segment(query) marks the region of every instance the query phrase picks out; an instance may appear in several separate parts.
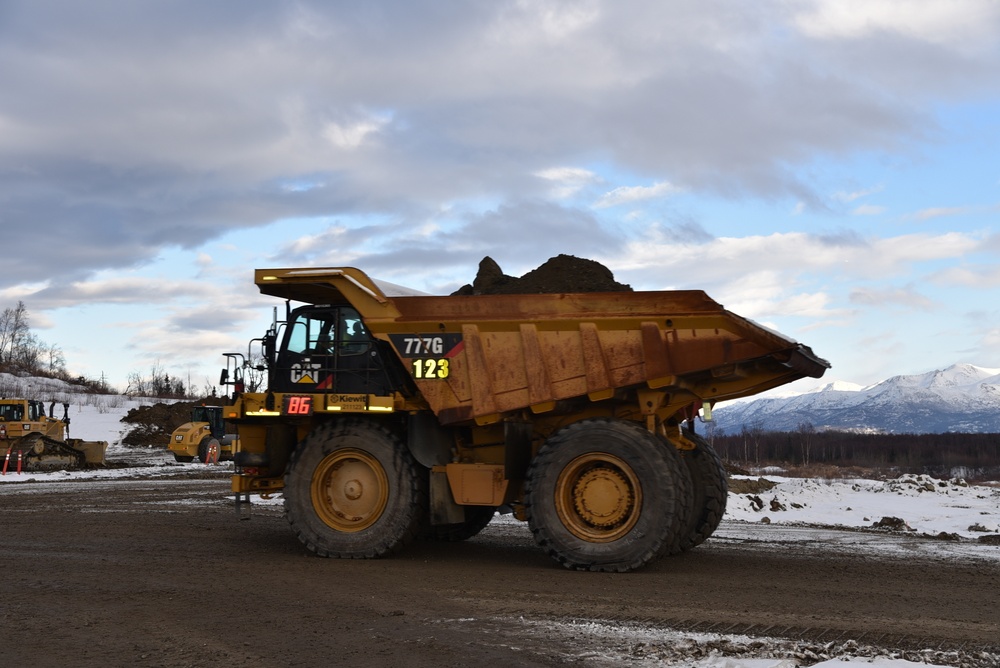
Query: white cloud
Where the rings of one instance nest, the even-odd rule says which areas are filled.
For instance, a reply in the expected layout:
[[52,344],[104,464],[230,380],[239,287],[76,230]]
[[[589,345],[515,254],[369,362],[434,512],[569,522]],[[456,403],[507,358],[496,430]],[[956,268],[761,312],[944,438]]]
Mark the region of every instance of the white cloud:
[[348,123],[340,123],[330,122],[323,129],[322,136],[335,147],[348,150],[359,148],[372,135],[376,134],[389,122],[389,118],[370,118]]
[[603,195],[593,206],[598,209],[607,208],[623,204],[629,204],[637,202],[671,195],[681,191],[681,189],[665,181],[656,183],[651,186],[625,186],[616,188]]
[[44,309],[71,308],[84,305],[107,304],[135,304],[152,305],[168,303],[177,297],[206,299],[215,291],[214,287],[200,281],[163,279],[125,274],[102,279],[74,282],[68,285],[50,285],[24,296],[26,303],[29,299],[33,308]]
[[835,193],[834,198],[836,200],[844,202],[851,202],[869,195],[881,192],[884,190],[884,186],[878,185],[871,188],[850,192],[845,192],[843,191]]
[[808,0],[796,3],[801,9],[794,21],[806,35],[828,39],[859,39],[884,33],[893,33],[962,50],[970,48],[992,48],[995,41],[995,26],[1000,13],[1000,3],[990,0]]
[[570,38],[593,24],[600,17],[600,3],[593,0],[546,0],[542,1],[518,0],[513,6],[507,7],[503,14],[495,23],[490,32],[492,39],[502,42],[521,44],[538,40],[549,42],[559,42]]
[[593,171],[581,168],[567,167],[557,167],[540,170],[533,174],[538,177],[552,183],[551,196],[557,199],[564,199],[572,196],[587,186],[600,182],[600,177]]
[[343,225],[331,225],[317,234],[300,236],[284,244],[279,253],[284,256],[299,257],[319,252],[324,249],[339,248],[341,241],[348,232],[348,228]]
[[851,211],[851,215],[860,216],[866,216],[879,215],[883,213],[888,209],[884,206],[866,204],[857,207]]
[[10,304],[12,306],[18,301],[22,301],[48,287],[49,281],[42,282],[22,283],[6,288],[0,290],[0,305]]
[[[727,306],[748,317],[761,318],[795,314],[815,318],[843,317],[848,312],[834,306],[830,288],[810,290],[806,286],[837,286],[845,304],[849,301],[848,293],[855,283],[914,275],[922,262],[958,259],[980,247],[981,241],[974,237],[956,233],[936,235],[917,234],[865,239],[824,237],[798,232],[738,238],[726,237],[688,245],[667,240],[659,241],[652,233],[644,240],[630,243],[622,254],[603,261],[616,268],[616,278],[641,289],[701,288]],[[887,289],[881,294],[856,292],[857,300],[891,299],[918,307],[930,306],[918,293]]]
[[920,293],[911,286],[900,288],[877,288],[869,286],[853,289],[849,296],[849,301],[860,305],[878,307],[897,305],[912,309],[927,310],[931,309],[934,305],[933,301]]
[[941,285],[956,286],[979,289],[988,289],[1000,286],[1000,266],[992,264],[990,265],[974,266],[966,265],[948,268],[935,273],[930,277],[934,282]]
[[917,212],[906,217],[908,218],[922,220],[928,220],[941,217],[964,215],[970,212],[969,207],[932,207]]
[[980,343],[981,348],[988,350],[995,351],[1000,348],[1000,328],[993,328],[986,331],[982,336]]

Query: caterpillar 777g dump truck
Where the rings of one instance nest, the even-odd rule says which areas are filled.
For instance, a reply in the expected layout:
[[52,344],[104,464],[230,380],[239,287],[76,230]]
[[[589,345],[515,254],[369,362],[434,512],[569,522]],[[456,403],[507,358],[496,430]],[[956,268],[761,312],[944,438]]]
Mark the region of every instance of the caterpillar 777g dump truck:
[[805,377],[820,377],[830,365],[806,347],[727,311],[701,291],[422,296],[385,289],[356,268],[258,269],[254,278],[262,293],[286,300],[286,317],[259,340],[268,385],[259,391],[245,393],[241,368],[223,372],[222,382],[236,387],[224,418],[237,424],[241,446],[232,483],[238,504],[252,493],[283,493],[285,516],[308,550],[326,557],[370,558],[388,555],[416,537],[460,541],[483,529],[500,506],[527,522],[538,544],[566,568],[625,572],[700,543],[715,530],[724,512],[727,490],[722,464],[705,440],[684,425],[719,401],[748,396]]

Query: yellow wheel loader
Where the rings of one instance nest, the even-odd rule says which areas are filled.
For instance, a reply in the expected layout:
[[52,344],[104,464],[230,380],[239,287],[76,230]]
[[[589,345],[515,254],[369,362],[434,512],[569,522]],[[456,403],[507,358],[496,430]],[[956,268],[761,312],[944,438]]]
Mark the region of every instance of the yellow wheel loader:
[[174,430],[170,438],[169,448],[178,462],[191,462],[196,459],[201,462],[208,463],[233,459],[234,452],[238,449],[238,439],[235,434],[227,434],[221,406],[198,405],[192,408],[191,421],[182,425]]

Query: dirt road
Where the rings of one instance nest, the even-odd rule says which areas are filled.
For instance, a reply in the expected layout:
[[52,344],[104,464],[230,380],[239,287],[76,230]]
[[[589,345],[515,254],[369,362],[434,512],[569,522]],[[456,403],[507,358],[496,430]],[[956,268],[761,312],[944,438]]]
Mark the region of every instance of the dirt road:
[[[629,643],[607,630],[632,625],[802,636],[822,642],[836,638],[915,646],[996,650],[1000,636],[1000,561],[888,557],[828,552],[813,546],[768,544],[724,537],[630,575],[563,571],[536,547],[524,525],[495,521],[477,538],[458,544],[419,543],[387,561],[338,561],[312,557],[298,543],[276,507],[256,507],[251,521],[236,520],[224,475],[208,479],[167,479],[23,483],[0,485],[0,623],[3,629],[4,666],[350,666],[587,665],[640,664],[649,657],[650,643]],[[581,620],[604,620],[604,624],[573,623]]]

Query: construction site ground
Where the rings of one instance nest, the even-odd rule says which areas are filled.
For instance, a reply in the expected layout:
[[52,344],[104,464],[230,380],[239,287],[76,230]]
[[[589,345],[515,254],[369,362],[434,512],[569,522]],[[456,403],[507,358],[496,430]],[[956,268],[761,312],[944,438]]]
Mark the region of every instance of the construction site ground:
[[[823,540],[786,541],[777,534],[722,527],[716,536],[695,550],[625,575],[565,571],[536,546],[526,525],[500,518],[474,539],[461,543],[417,542],[388,560],[326,560],[308,554],[283,519],[280,504],[254,505],[251,520],[237,520],[224,469],[190,466],[169,477],[137,475],[111,479],[25,480],[0,486],[0,561],[6,568],[0,583],[0,623],[4,629],[3,664],[14,666],[275,666],[662,665],[683,653],[791,651],[805,657],[839,652],[845,646],[937,651],[942,665],[986,665],[995,660],[1000,628],[996,610],[1000,563],[995,559],[952,559],[823,548]],[[704,639],[703,632],[743,633],[742,640]],[[831,539],[842,546],[852,542],[847,532]]]

